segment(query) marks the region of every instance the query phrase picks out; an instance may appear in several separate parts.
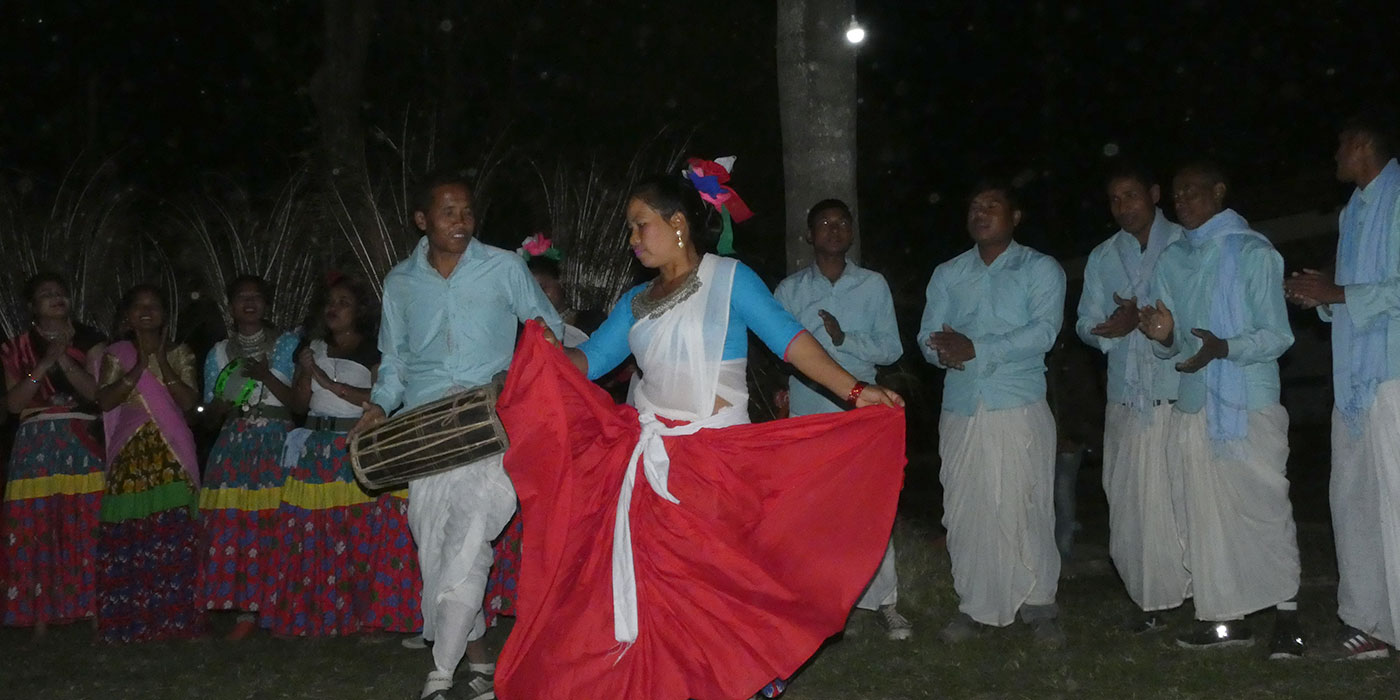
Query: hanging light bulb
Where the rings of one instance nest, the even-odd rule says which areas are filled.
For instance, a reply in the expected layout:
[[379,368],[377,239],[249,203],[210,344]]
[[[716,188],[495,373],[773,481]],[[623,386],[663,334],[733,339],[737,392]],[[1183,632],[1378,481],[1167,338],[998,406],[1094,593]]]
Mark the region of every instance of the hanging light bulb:
[[859,23],[853,14],[850,21],[846,29],[845,37],[848,42],[853,45],[859,45],[866,39],[866,32],[863,26]]

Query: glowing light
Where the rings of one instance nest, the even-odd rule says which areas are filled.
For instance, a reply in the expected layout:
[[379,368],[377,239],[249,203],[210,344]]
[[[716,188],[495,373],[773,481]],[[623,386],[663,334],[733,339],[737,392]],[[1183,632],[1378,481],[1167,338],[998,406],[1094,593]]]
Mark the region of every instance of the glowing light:
[[853,15],[846,29],[845,37],[848,42],[853,45],[858,45],[864,42],[866,36],[866,32],[864,28],[856,19]]

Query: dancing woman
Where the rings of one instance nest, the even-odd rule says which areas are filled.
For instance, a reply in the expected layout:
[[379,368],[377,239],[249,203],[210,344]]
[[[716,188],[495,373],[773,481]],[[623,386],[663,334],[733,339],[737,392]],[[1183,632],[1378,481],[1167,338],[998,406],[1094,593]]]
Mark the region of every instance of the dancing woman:
[[367,629],[412,633],[421,628],[420,577],[412,537],[406,520],[407,490],[370,496],[357,483],[348,457],[347,434],[362,414],[381,358],[376,345],[379,309],[372,292],[361,280],[341,277],[332,282],[314,308],[317,315],[308,325],[308,341],[298,352],[291,407],[307,417],[306,427],[291,432],[283,460],[289,469],[277,518],[276,580],[268,607],[262,611],[262,624],[278,635],[340,636]]
[[198,402],[194,355],[184,344],[172,347],[167,342],[165,303],[157,288],[143,285],[130,289],[118,305],[122,340],[111,345],[100,359],[97,403],[102,407],[108,466],[106,491],[102,499],[98,545],[98,636],[104,642],[125,642],[196,637],[204,632],[203,615],[195,603],[200,532],[195,516],[199,472],[193,437],[183,415]]
[[94,573],[98,508],[104,484],[102,450],[94,400],[97,382],[86,369],[105,349],[104,337],[95,330],[72,321],[69,289],[60,277],[45,272],[31,277],[24,287],[32,318],[31,329],[0,346],[8,411],[21,417],[14,441],[0,514],[7,535],[0,546],[0,558],[8,563],[0,580],[0,625],[34,627],[36,635],[42,635],[50,622],[66,622],[93,616],[95,609]]
[[218,342],[208,354],[204,367],[204,400],[225,423],[209,455],[206,484],[198,502],[210,536],[201,585],[201,604],[208,609],[242,611],[229,639],[240,639],[255,629],[257,612],[266,604],[275,575],[271,563],[276,542],[276,522],[286,470],[280,464],[286,438],[293,425],[288,405],[292,402],[293,354],[300,339],[294,332],[280,333],[263,319],[272,290],[261,277],[246,275],[236,278],[227,288],[234,333],[230,339]]
[[[895,393],[854,380],[776,302],[752,270],[734,261],[697,250],[708,230],[698,191],[679,178],[657,177],[636,188],[626,210],[632,249],[643,266],[658,270],[657,279],[626,292],[596,335],[566,356],[545,344],[556,340],[533,323],[521,345],[498,408],[512,441],[505,463],[519,495],[526,529],[516,624],[501,657],[497,691],[508,700],[595,697],[659,700],[747,698],[774,678],[790,676],[843,622],[882,558],[891,528],[904,465],[904,422]],[[773,351],[852,405],[884,407],[747,426],[746,347],[750,328]],[[642,371],[630,406],[618,406],[586,378],[602,376],[631,353]]]

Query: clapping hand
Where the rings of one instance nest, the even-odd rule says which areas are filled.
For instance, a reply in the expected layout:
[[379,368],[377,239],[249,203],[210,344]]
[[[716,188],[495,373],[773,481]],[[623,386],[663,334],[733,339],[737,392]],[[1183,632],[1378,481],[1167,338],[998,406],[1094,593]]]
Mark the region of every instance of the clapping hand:
[[938,354],[939,362],[949,369],[963,370],[966,362],[975,358],[976,354],[974,345],[970,339],[953,329],[947,324],[943,324],[942,330],[932,333],[926,342],[927,346]]
[[818,314],[822,321],[826,330],[834,345],[838,346],[842,345],[845,339],[845,334],[837,319],[832,314],[825,310],[819,310]]
[[1170,345],[1174,328],[1174,318],[1171,312],[1159,298],[1153,306],[1144,306],[1139,309],[1139,328],[1147,337],[1164,345]]
[[1138,328],[1140,320],[1140,315],[1137,305],[1137,297],[1124,299],[1115,292],[1112,297],[1117,307],[1107,319],[1090,330],[1091,335],[1108,338],[1119,338],[1127,335]]
[[1312,269],[1305,269],[1301,272],[1294,272],[1284,283],[1285,299],[1306,309],[1314,308],[1322,304],[1345,303],[1345,291],[1343,287],[1336,285],[1331,275]]
[[1205,367],[1213,360],[1227,358],[1229,350],[1228,342],[1218,337],[1208,330],[1197,328],[1190,332],[1202,341],[1202,347],[1195,355],[1176,365],[1177,370],[1184,373],[1194,373]]

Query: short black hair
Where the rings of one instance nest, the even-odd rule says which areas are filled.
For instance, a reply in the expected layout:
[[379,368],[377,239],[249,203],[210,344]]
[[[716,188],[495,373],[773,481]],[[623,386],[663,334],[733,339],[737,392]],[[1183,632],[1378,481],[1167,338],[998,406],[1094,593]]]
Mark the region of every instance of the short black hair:
[[1372,109],[1353,115],[1343,122],[1339,132],[1343,134],[1350,133],[1363,134],[1370,138],[1376,156],[1383,162],[1396,156],[1396,145],[1393,121],[1378,110]]
[[261,276],[250,273],[245,273],[237,276],[227,284],[225,291],[227,301],[232,302],[237,291],[242,287],[250,284],[255,286],[265,302],[270,306],[272,302],[273,292],[271,284]]
[[1188,161],[1176,170],[1176,177],[1186,173],[1193,173],[1203,175],[1211,180],[1211,184],[1224,184],[1228,190],[1230,186],[1230,182],[1226,171],[1217,161],[1206,158],[1199,158]]
[[712,216],[695,187],[682,175],[658,174],[640,181],[631,191],[629,198],[639,199],[667,220],[679,211],[687,221],[692,242],[700,253],[715,252],[719,231],[711,224]]
[[995,191],[1001,192],[1005,196],[1012,211],[1023,211],[1019,193],[1013,184],[1008,180],[996,177],[984,177],[976,182],[969,194],[968,199],[969,203],[978,196],[986,192]]
[[818,202],[809,209],[806,219],[808,232],[814,230],[818,217],[822,212],[833,209],[840,210],[849,219],[854,223],[854,217],[849,207],[844,201],[834,198],[827,198]]
[[460,186],[472,193],[472,183],[458,171],[452,170],[437,170],[425,175],[416,186],[411,204],[413,208],[410,214],[415,214],[421,212],[426,214],[431,208],[435,189],[445,186]]
[[532,274],[542,275],[546,275],[557,280],[562,280],[562,270],[560,264],[555,260],[542,256],[532,256],[527,262],[527,267]]
[[1132,180],[1141,184],[1147,189],[1160,185],[1153,170],[1142,163],[1126,159],[1117,159],[1109,163],[1103,183],[1106,188],[1117,180]]
[[48,283],[55,283],[62,287],[65,293],[72,293],[65,279],[54,271],[40,271],[27,279],[24,283],[22,293],[26,302],[33,303],[35,295],[40,287]]

